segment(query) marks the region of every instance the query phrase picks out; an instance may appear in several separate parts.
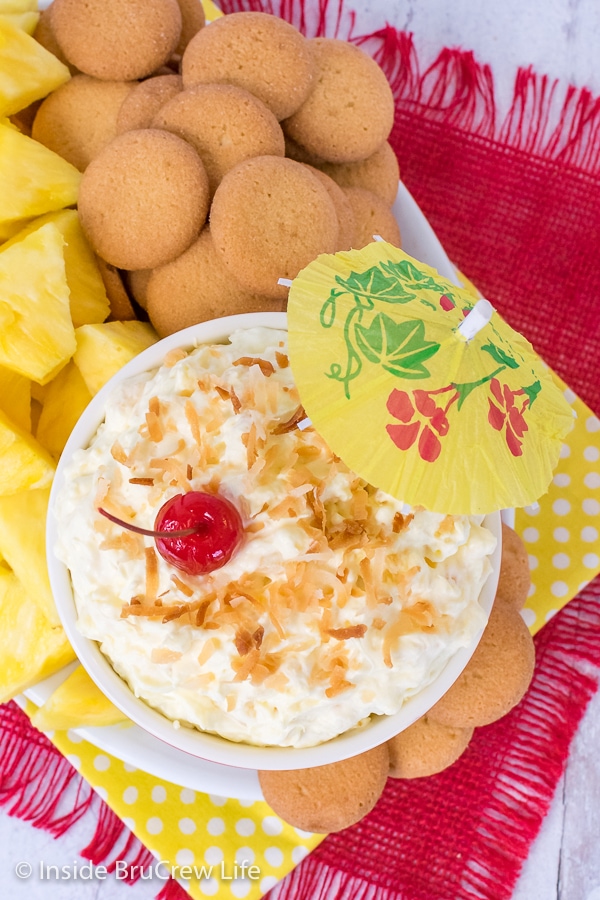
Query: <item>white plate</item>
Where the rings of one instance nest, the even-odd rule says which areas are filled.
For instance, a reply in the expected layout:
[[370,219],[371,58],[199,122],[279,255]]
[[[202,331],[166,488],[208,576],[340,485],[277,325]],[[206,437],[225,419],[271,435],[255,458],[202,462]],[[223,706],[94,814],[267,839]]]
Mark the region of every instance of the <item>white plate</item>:
[[[133,724],[76,729],[77,734],[102,750],[129,764],[160,778],[194,790],[247,800],[262,799],[256,770],[237,768],[207,761],[172,747]],[[435,268],[442,275],[458,285],[455,271],[436,235],[407,189],[400,183],[397,198],[393,208],[401,230],[403,250]],[[65,669],[26,692],[26,696],[37,705],[41,705],[72,670],[75,664]]]

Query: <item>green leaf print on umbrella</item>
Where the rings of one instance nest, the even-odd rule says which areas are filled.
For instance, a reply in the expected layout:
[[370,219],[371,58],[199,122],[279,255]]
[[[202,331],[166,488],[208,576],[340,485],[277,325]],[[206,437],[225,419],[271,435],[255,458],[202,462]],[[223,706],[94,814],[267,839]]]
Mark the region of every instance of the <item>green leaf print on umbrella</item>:
[[371,362],[382,364],[384,369],[399,377],[410,378],[429,377],[430,373],[423,363],[437,352],[440,344],[425,340],[425,326],[421,320],[398,322],[383,313],[379,313],[373,319],[368,329],[358,323],[355,328],[355,334],[358,347]]

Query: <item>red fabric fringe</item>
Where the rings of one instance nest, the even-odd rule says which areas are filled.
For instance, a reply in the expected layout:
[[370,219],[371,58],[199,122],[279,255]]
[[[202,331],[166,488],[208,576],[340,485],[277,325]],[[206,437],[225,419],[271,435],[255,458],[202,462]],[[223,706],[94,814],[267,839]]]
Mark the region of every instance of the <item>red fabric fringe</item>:
[[[422,72],[412,37],[386,26],[371,35],[355,35],[355,16],[342,0],[222,0],[223,11],[262,10],[283,16],[310,37],[325,34],[351,40],[374,56],[387,74],[396,99],[396,119],[391,141],[398,156],[403,179],[430,220],[452,259],[592,408],[600,412],[600,387],[597,376],[600,321],[589,298],[600,296],[600,266],[595,239],[600,230],[600,101],[584,89],[562,89],[556,81],[522,68],[516,75],[512,102],[506,115],[498,116],[491,70],[466,51],[447,48]],[[356,827],[328,838],[270,894],[272,898],[359,900],[506,900],[511,894],[522,863],[548,809],[567,758],[570,742],[597,684],[600,667],[600,579],[548,623],[536,638],[537,660],[533,685],[521,705],[501,721],[478,731],[462,759],[440,775],[415,782],[390,781],[377,808]],[[45,737],[36,732],[13,703],[0,707],[0,802],[8,812],[58,836],[86,815],[96,830],[82,855],[96,864],[128,859],[132,865],[148,865],[153,858]],[[182,900],[186,893],[175,881],[167,882],[156,900]]]

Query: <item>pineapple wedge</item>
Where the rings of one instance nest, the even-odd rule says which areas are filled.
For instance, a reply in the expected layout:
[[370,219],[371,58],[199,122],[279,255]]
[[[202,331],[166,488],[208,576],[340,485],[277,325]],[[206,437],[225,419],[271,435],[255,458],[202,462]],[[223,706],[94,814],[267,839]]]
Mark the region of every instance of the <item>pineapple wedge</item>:
[[80,664],[54,692],[43,705],[32,714],[31,721],[40,731],[65,730],[82,726],[101,726],[110,725],[129,720],[98,688]]
[[38,423],[36,437],[40,444],[56,459],[60,456],[70,434],[78,419],[91,399],[91,395],[78,368],[71,362],[47,385],[42,405],[42,410]]
[[126,321],[82,326],[76,330],[77,349],[72,359],[78,368],[90,393],[94,396],[105,383],[131,359],[158,340],[156,333],[148,323],[137,321]]
[[71,75],[67,67],[23,30],[15,26],[7,19],[0,16],[0,115],[8,116],[26,107],[36,100],[43,98],[70,79]]
[[32,36],[37,26],[40,17],[38,12],[29,11],[18,13],[6,13],[0,12],[0,18],[14,27]]
[[0,496],[16,494],[21,491],[46,487],[52,480],[55,467],[52,458],[36,439],[13,422],[0,410]]
[[27,594],[41,608],[52,627],[60,626],[60,619],[56,610],[50,586],[46,561],[45,528],[50,490],[46,489],[23,491],[17,494],[0,497],[0,552],[21,582]]
[[75,655],[61,626],[53,627],[38,605],[33,602],[14,573],[4,567],[0,567],[0,614],[2,621],[2,628],[0,632],[0,702],[4,703],[42,679],[50,676],[74,659]]
[[17,14],[32,11],[36,11],[38,7],[37,0],[0,0],[0,14],[8,13],[9,14]]
[[70,209],[66,209],[49,213],[34,220],[2,246],[1,253],[48,223],[53,223],[65,239],[64,251],[65,273],[70,292],[70,311],[74,328],[84,324],[102,323],[110,313],[110,305],[95,255],[89,245],[81,228],[77,211]]
[[23,376],[3,366],[0,366],[0,411],[5,413],[15,424],[25,431],[31,432],[31,381]]
[[0,247],[0,364],[5,366],[41,384],[48,382],[68,361],[76,349],[75,334],[70,316],[69,289],[66,279],[63,253],[64,237],[53,223],[48,223],[4,251]]
[[16,228],[22,227],[29,220],[37,216],[76,204],[81,174],[75,167],[39,143],[26,136],[9,124],[0,121],[0,235],[4,239],[13,235]]

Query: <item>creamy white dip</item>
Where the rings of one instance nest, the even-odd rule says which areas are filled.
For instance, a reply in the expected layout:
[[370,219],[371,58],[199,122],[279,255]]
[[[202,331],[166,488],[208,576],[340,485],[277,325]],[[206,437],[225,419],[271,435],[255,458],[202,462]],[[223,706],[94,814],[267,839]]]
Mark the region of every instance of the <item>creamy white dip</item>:
[[[286,332],[258,328],[233,333],[230,344],[202,347],[187,354],[171,354],[160,369],[123,381],[107,402],[105,420],[88,448],[76,452],[65,474],[65,486],[57,504],[59,541],[56,552],[71,573],[81,633],[96,642],[136,695],[178,724],[188,724],[233,740],[262,745],[309,747],[353,728],[373,714],[396,714],[406,699],[430,685],[456,650],[469,644],[485,619],[477,599],[488,575],[495,539],[477,517],[451,517],[416,509],[404,516],[402,504],[358,478],[333,454],[313,428],[302,431],[290,423],[300,404],[286,357]],[[171,566],[156,553],[154,539],[133,534],[99,515],[98,505],[134,524],[152,529],[158,508],[173,495],[189,490],[219,492],[239,509],[245,526],[244,542],[229,562],[209,575],[192,577]]]

